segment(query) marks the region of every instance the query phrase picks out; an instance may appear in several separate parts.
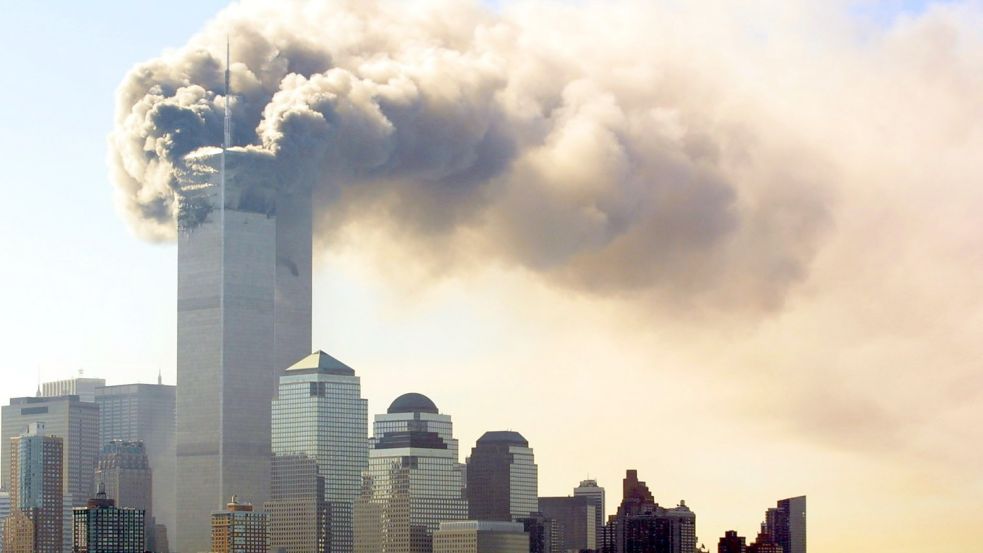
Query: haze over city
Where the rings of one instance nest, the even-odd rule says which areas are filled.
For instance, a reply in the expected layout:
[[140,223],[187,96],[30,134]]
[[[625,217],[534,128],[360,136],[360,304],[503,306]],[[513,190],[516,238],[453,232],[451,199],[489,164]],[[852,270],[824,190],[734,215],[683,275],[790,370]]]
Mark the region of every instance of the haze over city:
[[815,551],[886,550],[908,552],[968,547],[982,518],[983,291],[983,191],[983,6],[982,2],[445,2],[179,2],[150,7],[56,4],[5,6],[0,47],[9,78],[0,89],[0,141],[10,208],[0,220],[5,349],[0,402],[34,394],[39,382],[86,375],[114,383],[176,381],[179,204],[174,189],[177,161],[198,148],[222,145],[226,40],[231,49],[231,152],[270,167],[277,181],[313,188],[313,345],[355,369],[372,418],[404,392],[422,392],[455,421],[455,437],[466,452],[486,430],[518,430],[535,451],[541,497],[563,495],[588,476],[606,487],[612,515],[626,469],[637,469],[657,500],[674,506],[682,498],[697,514],[697,537],[710,548],[730,528],[753,538],[765,510],[780,498],[809,495],[809,540]]

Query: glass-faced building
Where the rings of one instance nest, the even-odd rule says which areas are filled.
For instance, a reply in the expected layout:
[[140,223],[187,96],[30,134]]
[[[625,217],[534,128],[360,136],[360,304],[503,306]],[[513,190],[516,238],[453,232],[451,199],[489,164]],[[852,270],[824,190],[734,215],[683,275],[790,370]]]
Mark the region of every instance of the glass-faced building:
[[475,520],[518,521],[538,511],[538,474],[533,452],[525,438],[516,431],[489,431],[479,438],[467,461],[467,492],[469,504],[469,518]]
[[270,543],[273,550],[283,549],[288,553],[305,553],[327,551],[334,553],[350,553],[354,548],[353,507],[361,489],[361,475],[368,462],[368,438],[367,401],[361,397],[360,382],[353,369],[322,351],[318,351],[293,364],[281,376],[277,396],[272,403],[272,447],[273,453],[272,496],[266,507],[270,517],[269,525]]
[[439,529],[434,535],[434,553],[528,553],[530,549],[530,539],[522,523],[498,521],[458,521],[453,522],[442,522]]
[[32,423],[22,435],[11,439],[8,443],[11,451],[11,479],[10,498],[12,514],[8,519],[18,519],[24,523],[8,525],[6,538],[8,542],[29,545],[34,553],[62,553],[65,543],[63,539],[65,504],[63,500],[63,441],[61,437],[47,435],[44,423]]
[[458,462],[458,441],[453,438],[451,416],[440,413],[432,400],[420,394],[410,393],[398,397],[390,406],[385,414],[376,415],[368,468],[363,475],[362,493],[356,506],[356,531],[355,552],[360,553],[432,553],[433,537],[441,522],[467,519],[467,501],[464,494],[464,466]]
[[146,551],[145,542],[145,514],[143,510],[116,506],[114,500],[108,497],[100,485],[100,489],[95,498],[89,500],[86,507],[75,507],[73,514],[74,529],[73,534],[73,552],[78,553],[142,553]]

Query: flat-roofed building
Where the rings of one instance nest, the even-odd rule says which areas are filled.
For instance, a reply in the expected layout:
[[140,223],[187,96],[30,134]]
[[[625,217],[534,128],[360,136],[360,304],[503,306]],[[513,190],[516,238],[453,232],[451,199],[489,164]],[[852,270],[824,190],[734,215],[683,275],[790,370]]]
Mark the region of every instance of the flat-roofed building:
[[525,530],[523,524],[518,522],[492,521],[458,521],[454,522],[442,522],[433,537],[433,553],[528,553],[530,544],[529,535]]

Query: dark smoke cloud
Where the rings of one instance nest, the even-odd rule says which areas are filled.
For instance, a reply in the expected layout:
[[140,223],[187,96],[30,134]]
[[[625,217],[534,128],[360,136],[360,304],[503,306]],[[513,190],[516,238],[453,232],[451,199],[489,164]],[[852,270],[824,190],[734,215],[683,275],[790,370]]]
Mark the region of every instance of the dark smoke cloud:
[[[530,269],[559,284],[602,294],[638,293],[664,304],[759,309],[778,306],[791,285],[803,277],[827,217],[821,165],[758,120],[754,104],[732,98],[720,68],[696,67],[649,32],[653,17],[643,4],[595,8],[535,7],[502,16],[463,2],[335,2],[318,3],[246,2],[227,9],[184,48],[133,68],[120,86],[110,158],[122,206],[140,235],[159,240],[173,237],[179,208],[175,190],[184,155],[222,142],[224,37],[232,38],[233,142],[275,158],[281,187],[303,181],[315,187],[317,230],[323,237],[374,216],[402,248],[420,248],[453,240],[463,228],[479,239],[474,253]],[[615,33],[600,20],[605,12],[631,14]],[[439,263],[455,261],[449,253]]]

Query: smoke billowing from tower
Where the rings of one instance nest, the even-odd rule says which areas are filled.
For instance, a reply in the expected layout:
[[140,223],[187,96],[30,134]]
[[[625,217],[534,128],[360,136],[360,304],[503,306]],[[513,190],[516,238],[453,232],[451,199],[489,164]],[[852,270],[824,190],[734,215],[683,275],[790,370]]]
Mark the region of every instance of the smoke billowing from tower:
[[[664,305],[693,303],[768,308],[780,302],[788,286],[802,276],[827,215],[816,165],[795,157],[796,147],[771,140],[763,122],[725,110],[729,92],[670,49],[671,41],[653,37],[656,14],[642,4],[615,5],[607,9],[532,7],[502,15],[462,2],[337,2],[315,3],[247,2],[227,8],[184,48],[134,67],[119,89],[115,130],[110,137],[112,165],[122,205],[139,234],[154,239],[172,239],[186,209],[177,191],[185,155],[223,140],[225,37],[232,36],[232,142],[243,154],[270,158],[280,188],[313,187],[315,234],[330,240],[340,227],[366,223],[393,233],[402,248],[414,248],[448,268],[461,255],[491,257],[532,270],[561,285],[602,293],[642,292]],[[603,29],[619,24],[624,42]]]

